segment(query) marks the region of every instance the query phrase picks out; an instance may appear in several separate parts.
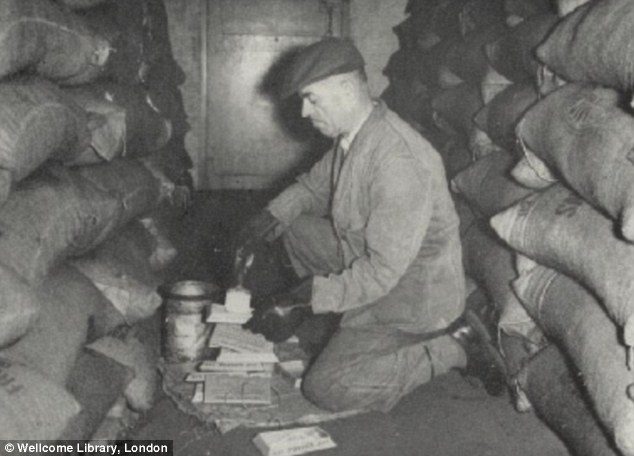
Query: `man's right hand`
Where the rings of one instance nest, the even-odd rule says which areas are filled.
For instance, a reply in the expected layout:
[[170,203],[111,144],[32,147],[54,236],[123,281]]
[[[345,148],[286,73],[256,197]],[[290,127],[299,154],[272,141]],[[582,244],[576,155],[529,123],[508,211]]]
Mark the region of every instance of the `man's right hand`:
[[253,262],[253,258],[258,244],[262,242],[271,242],[276,238],[280,222],[268,210],[264,209],[258,214],[247,222],[238,234],[235,241],[234,258],[234,282],[241,285],[250,266]]
[[311,301],[312,297],[312,277],[304,280],[298,285],[288,291],[255,300],[253,316],[243,327],[255,333],[263,334],[267,340],[274,342],[283,342],[293,335],[296,330],[308,316],[312,315]]

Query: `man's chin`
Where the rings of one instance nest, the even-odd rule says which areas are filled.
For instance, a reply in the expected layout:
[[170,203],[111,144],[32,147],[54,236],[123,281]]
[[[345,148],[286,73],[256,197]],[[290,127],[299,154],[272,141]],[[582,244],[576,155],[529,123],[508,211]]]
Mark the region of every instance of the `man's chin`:
[[317,130],[323,135],[329,138],[334,138],[337,136],[331,130],[319,125],[313,124],[313,127]]

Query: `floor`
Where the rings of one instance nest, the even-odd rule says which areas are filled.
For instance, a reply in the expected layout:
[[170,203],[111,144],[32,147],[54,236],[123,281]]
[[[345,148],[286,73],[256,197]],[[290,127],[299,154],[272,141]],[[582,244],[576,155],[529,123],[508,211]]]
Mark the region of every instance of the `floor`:
[[[401,401],[391,412],[386,414],[373,412],[321,424],[337,444],[337,448],[318,452],[324,455],[377,455],[504,456],[514,455],[533,456],[565,456],[570,454],[559,439],[533,413],[517,413],[508,396],[494,398],[488,397],[481,385],[468,381],[457,373],[451,373],[417,389]],[[212,281],[222,286],[226,283],[230,247],[227,241],[238,226],[269,198],[271,194],[244,192],[197,193],[192,208],[171,228],[174,240],[180,250],[178,259],[171,268],[170,275],[173,279],[196,279]],[[166,397],[162,397],[133,433],[133,439],[174,439],[174,455],[224,455],[247,456],[260,454],[250,440],[262,429],[237,429],[222,435],[213,427],[183,413]]]

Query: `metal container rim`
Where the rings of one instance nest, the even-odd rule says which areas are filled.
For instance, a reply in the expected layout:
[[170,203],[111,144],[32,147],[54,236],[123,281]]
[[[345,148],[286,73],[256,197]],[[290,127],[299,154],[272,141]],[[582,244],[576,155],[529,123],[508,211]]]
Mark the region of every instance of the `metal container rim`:
[[[173,299],[183,301],[197,301],[218,299],[221,288],[212,283],[198,280],[183,280],[165,284],[161,286],[160,293],[165,299]],[[175,290],[188,286],[199,287],[202,292],[199,294],[187,294],[179,293]]]

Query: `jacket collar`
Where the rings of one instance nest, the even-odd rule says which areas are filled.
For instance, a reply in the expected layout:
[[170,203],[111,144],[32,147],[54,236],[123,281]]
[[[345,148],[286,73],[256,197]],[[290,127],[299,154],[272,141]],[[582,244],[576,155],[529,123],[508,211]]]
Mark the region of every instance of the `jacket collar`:
[[366,119],[359,124],[357,128],[347,135],[339,137],[339,145],[346,154],[357,138],[364,135],[378,119],[382,118],[385,114],[387,107],[382,100],[378,99],[379,100],[373,100],[374,107]]

